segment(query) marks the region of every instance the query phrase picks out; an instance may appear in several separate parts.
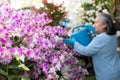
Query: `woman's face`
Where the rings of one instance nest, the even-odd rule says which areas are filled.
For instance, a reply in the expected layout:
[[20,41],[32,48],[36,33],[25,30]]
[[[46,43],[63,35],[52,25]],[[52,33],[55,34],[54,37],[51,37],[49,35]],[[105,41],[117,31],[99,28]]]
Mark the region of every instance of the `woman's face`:
[[95,19],[94,26],[96,31],[100,33],[104,32],[106,27],[106,24],[103,24],[100,17],[96,17]]

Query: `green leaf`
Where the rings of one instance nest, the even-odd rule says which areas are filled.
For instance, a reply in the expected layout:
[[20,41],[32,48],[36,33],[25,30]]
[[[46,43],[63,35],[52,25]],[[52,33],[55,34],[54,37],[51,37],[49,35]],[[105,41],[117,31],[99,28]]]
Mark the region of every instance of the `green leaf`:
[[29,76],[23,75],[25,76],[21,76],[21,80],[30,80]]
[[7,71],[6,73],[4,70],[0,69],[0,74],[1,74],[6,77],[8,77]]
[[29,76],[25,75],[10,75],[8,80],[30,80]]
[[25,75],[19,75],[21,76],[15,75],[10,75],[8,80],[15,80],[13,79],[18,80],[30,80],[29,76]]
[[96,80],[95,77],[96,76],[88,76],[90,77],[86,77],[85,80]]
[[10,65],[9,64],[8,69],[19,69],[21,68],[16,65]]
[[32,63],[28,65],[28,67],[32,67],[36,65],[36,63]]
[[19,39],[16,35],[14,38],[14,41],[17,41]]
[[30,71],[30,69],[26,66],[24,64],[20,64],[19,67],[20,67],[27,71]]
[[15,79],[20,80],[21,77],[17,75],[9,75],[9,76],[8,80],[17,80]]

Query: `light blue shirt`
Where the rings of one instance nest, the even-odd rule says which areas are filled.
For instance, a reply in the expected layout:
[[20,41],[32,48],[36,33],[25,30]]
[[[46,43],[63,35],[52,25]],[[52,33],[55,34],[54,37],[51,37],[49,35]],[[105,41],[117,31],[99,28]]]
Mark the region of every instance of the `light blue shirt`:
[[83,46],[77,42],[75,42],[74,47],[75,51],[76,51],[81,54],[84,55],[88,56],[92,56],[92,59],[95,73],[96,77],[97,80],[120,80],[120,60],[119,56],[117,52],[117,37],[116,35],[110,36],[105,33],[102,33],[98,35],[94,38],[93,39],[88,46],[84,47],[86,46]]

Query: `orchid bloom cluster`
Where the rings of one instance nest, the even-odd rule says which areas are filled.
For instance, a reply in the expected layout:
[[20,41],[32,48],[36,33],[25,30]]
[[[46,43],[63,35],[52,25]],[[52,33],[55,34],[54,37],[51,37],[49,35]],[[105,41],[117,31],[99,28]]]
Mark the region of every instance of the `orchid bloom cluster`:
[[[73,80],[77,79],[84,80],[84,76],[89,73],[87,73],[86,69],[82,68],[81,66],[77,64],[78,62],[78,60],[74,57],[72,57],[72,56],[77,53],[70,48],[70,47],[63,43],[57,44],[56,45],[55,39],[56,35],[63,37],[64,37],[67,35],[67,31],[63,28],[59,26],[54,26],[46,25],[52,21],[48,18],[46,13],[44,12],[40,14],[34,13],[32,11],[30,12],[26,12],[22,10],[11,10],[8,3],[0,4],[0,63],[4,64],[3,65],[11,63],[13,59],[16,59],[22,62],[23,64],[19,67],[23,66],[26,59],[26,58],[30,61],[32,61],[36,63],[36,64],[33,69],[32,74],[27,67],[25,74],[29,75],[32,78],[36,80],[42,80],[44,75],[44,79],[49,80],[58,80],[60,77],[60,73],[61,73],[63,77],[62,70],[65,66],[65,65],[69,64],[70,68],[66,68],[71,70],[70,71],[68,70],[68,74],[71,71],[71,75],[75,77],[74,78]],[[79,75],[79,76],[73,73],[75,72],[76,70]],[[77,63],[73,65],[73,62]],[[68,78],[71,79],[71,77]]]

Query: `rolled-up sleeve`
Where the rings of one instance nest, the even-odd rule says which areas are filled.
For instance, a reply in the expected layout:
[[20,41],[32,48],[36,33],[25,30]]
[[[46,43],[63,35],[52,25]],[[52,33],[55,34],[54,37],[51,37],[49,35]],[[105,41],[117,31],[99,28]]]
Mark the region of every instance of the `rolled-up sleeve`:
[[101,50],[102,46],[103,48],[104,43],[101,42],[103,42],[101,37],[95,37],[88,46],[84,46],[82,45],[77,42],[75,42],[74,46],[74,50],[83,55],[90,56],[94,55],[95,54],[100,50]]

